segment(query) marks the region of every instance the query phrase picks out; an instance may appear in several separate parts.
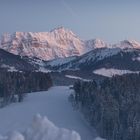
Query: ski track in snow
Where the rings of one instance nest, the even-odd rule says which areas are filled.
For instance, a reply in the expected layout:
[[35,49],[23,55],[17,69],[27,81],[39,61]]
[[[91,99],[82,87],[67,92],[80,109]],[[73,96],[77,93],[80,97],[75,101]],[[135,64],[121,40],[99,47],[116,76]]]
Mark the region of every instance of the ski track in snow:
[[53,87],[48,91],[32,93],[28,94],[24,101],[21,103],[14,103],[4,108],[0,109],[0,134],[4,135],[9,132],[15,130],[23,132],[29,125],[32,121],[32,119],[34,115],[39,113],[43,116],[47,116],[49,120],[50,120],[56,125],[59,127],[64,128],[71,130],[74,130],[80,134],[82,140],[93,140],[97,136],[94,130],[93,129],[91,133],[91,128],[86,124],[83,118],[79,112],[78,111],[74,111],[71,105],[68,101],[68,98],[69,94],[73,91],[66,87],[63,86],[59,87]]

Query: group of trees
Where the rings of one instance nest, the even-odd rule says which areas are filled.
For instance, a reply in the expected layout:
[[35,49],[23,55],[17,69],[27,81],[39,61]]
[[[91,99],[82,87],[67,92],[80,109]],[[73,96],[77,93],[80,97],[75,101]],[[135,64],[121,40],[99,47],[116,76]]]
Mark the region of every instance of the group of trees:
[[0,107],[2,107],[12,102],[17,102],[15,101],[21,102],[26,94],[26,93],[38,91],[48,90],[48,88],[52,86],[52,81],[50,75],[50,74],[43,73],[39,72],[12,72],[0,71]]
[[91,125],[95,127],[97,131],[102,137],[107,139],[108,140],[140,140],[140,74],[129,74],[131,75],[117,76],[111,78],[107,78],[101,82],[99,83],[98,83],[94,81],[89,82],[79,81],[74,84],[74,94],[72,94],[70,99],[73,103],[74,106],[79,108],[82,112],[87,120],[89,121]]

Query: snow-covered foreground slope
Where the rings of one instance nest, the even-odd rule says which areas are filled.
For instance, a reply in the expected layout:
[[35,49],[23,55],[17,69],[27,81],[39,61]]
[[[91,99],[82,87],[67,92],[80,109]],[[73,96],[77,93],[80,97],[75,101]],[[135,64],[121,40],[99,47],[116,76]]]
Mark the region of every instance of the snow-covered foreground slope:
[[[34,115],[39,113],[42,116],[47,116],[48,119],[45,120],[53,125],[53,123],[58,127],[55,127],[59,129],[62,128],[70,129],[65,131],[71,132],[68,134],[72,134],[71,130],[74,130],[76,134],[76,138],[78,136],[77,132],[80,134],[82,140],[94,140],[94,139],[96,135],[95,131],[90,129],[88,125],[86,124],[81,115],[81,114],[76,111],[74,111],[71,105],[68,101],[68,98],[69,94],[73,91],[66,87],[54,87],[49,90],[49,91],[33,93],[30,94],[26,97],[24,102],[20,103],[12,104],[4,108],[0,109],[0,132],[2,135],[6,135],[7,133],[11,131],[16,130],[20,132],[25,132],[31,122]],[[48,140],[56,140],[52,138]],[[51,132],[51,129],[48,131]],[[49,122],[51,121],[54,123]],[[50,121],[48,121],[49,118]]]
[[74,131],[70,131],[66,129],[62,128],[60,128],[55,125],[50,121],[49,121],[47,117],[41,117],[39,114],[35,116],[32,123],[30,127],[26,129],[23,133],[17,132],[19,131],[14,131],[10,133],[6,136],[0,136],[0,140],[81,140],[80,135],[76,132]]

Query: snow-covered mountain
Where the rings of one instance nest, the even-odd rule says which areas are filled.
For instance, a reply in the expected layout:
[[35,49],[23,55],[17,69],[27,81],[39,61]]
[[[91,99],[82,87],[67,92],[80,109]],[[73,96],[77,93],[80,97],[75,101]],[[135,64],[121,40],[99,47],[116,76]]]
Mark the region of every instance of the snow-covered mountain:
[[70,30],[63,28],[65,27],[60,27],[48,32],[15,32],[14,34],[10,34],[6,33],[7,34],[2,35],[0,44],[0,48],[1,48],[11,53],[22,56],[35,57],[36,57],[43,60],[50,60],[58,58],[63,58],[73,56],[79,56],[92,50],[99,48],[123,48],[121,49],[128,48],[140,48],[140,43],[137,42],[133,40],[132,41],[128,40],[125,40],[120,42],[116,44],[108,44],[103,41],[99,39],[83,40],[81,39],[77,36]]
[[118,47],[123,49],[128,48],[140,49],[140,43],[134,40],[122,40],[124,41],[120,41],[119,43],[111,45],[113,46],[111,47],[116,47],[114,48]]
[[[49,32],[40,32],[36,33],[30,32],[16,32],[13,34],[4,34],[1,39],[0,48],[2,48],[0,51],[0,68],[5,69],[9,71],[24,71],[26,70],[31,71],[52,72],[69,71],[69,73],[64,73],[64,75],[72,75],[76,70],[81,72],[75,72],[74,76],[81,77],[80,73],[84,74],[84,79],[88,79],[93,76],[93,71],[105,68],[106,69],[128,70],[133,71],[140,71],[140,45],[137,41],[131,40],[125,40],[120,42],[116,44],[108,44],[103,41],[99,39],[93,39],[84,41],[78,37],[71,31],[62,27],[53,30]],[[87,73],[89,74],[87,78]],[[55,75],[56,77],[56,72]]]
[[79,69],[79,68],[82,64],[83,66],[86,65],[91,65],[89,64],[93,65],[96,62],[103,60],[106,58],[113,56],[121,52],[121,49],[119,48],[97,48],[99,49],[95,49],[91,51],[80,56],[74,57],[62,58],[61,61],[64,63],[60,63],[60,60],[61,59],[50,60],[50,61],[46,63],[48,67],[54,68],[62,70],[69,69]]
[[[59,58],[47,61],[45,61],[41,59],[33,57],[26,57],[28,56],[20,57],[22,56],[12,54],[4,50],[0,49],[0,69],[4,70],[13,71],[34,71],[38,72],[38,71],[47,73],[50,72],[54,75],[54,78],[58,76],[57,80],[62,79],[63,82],[62,76],[63,76],[65,80],[65,75],[69,75],[83,78],[84,79],[92,79],[96,73],[94,71],[100,71],[104,74],[105,71],[101,71],[106,69],[108,73],[112,73],[112,71],[110,71],[110,69],[116,72],[116,70],[122,72],[120,73],[124,74],[124,70],[126,74],[126,72],[131,71],[131,73],[140,71],[140,49],[132,48],[122,48],[124,49],[114,47],[110,48],[105,47],[103,48],[98,48],[80,56],[72,56],[64,58]],[[58,73],[61,72],[63,73]]]
[[102,40],[100,39],[93,39],[85,41],[85,46],[89,47],[87,48],[95,49],[100,48],[109,47],[109,45]]
[[[123,49],[119,48],[99,48],[94,50],[93,50],[83,55],[75,57],[75,59],[73,56],[73,59],[69,58],[70,59],[66,58],[63,58],[63,63],[59,63],[59,59],[54,60],[46,63],[47,67],[54,70],[75,70],[88,71],[92,72],[94,70],[102,68],[113,68],[125,70],[139,71],[140,69],[140,49],[127,48]],[[70,61],[65,61],[68,60]]]
[[1,48],[11,53],[18,55],[32,57],[36,57],[45,60],[49,60],[57,58],[62,58],[72,56],[78,56],[83,54],[94,49],[95,48],[100,48],[105,47],[108,45],[102,41],[103,40],[97,39],[89,40],[85,41],[76,36],[71,30],[65,29],[64,27],[60,27],[48,32],[16,32],[12,34],[5,33],[7,34],[2,35],[0,44],[0,48]]
[[92,50],[92,46],[85,46],[85,42],[80,39],[71,31],[62,27],[61,28],[57,28],[49,32],[40,32],[36,33],[30,32],[16,32],[13,34],[12,35],[8,34],[4,34],[1,39],[1,45],[0,47],[5,50],[14,54],[24,56],[32,57],[36,57],[44,60],[48,60],[60,57],[60,58],[72,56],[76,55],[80,55],[91,50]]
[[56,85],[63,84],[69,85],[74,83],[77,80],[93,80],[100,81],[104,79],[106,77],[111,77],[115,75],[121,75],[129,73],[139,73],[140,71],[140,49],[127,48],[123,49],[119,48],[99,48],[94,50],[93,50],[83,55],[75,57],[69,58],[64,58],[60,60],[61,59],[57,59],[47,62],[45,62],[46,66],[46,68],[51,70],[52,71],[55,71],[55,73],[53,72],[52,75],[53,80]]

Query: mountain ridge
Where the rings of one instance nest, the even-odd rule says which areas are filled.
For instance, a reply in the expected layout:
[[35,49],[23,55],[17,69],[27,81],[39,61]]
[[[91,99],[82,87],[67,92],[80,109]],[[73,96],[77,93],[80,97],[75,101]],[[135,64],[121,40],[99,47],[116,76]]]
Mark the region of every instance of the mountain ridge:
[[79,56],[98,48],[123,48],[121,49],[129,48],[133,48],[140,49],[140,43],[134,40],[125,40],[120,42],[116,44],[109,44],[105,42],[100,39],[83,40],[81,39],[75,34],[70,30],[63,27],[59,27],[54,29],[49,32],[16,32],[12,34],[5,33],[7,34],[2,35],[0,43],[0,48],[5,50],[16,55],[32,57],[36,57],[43,60],[50,60],[58,58],[63,58],[73,56]]

